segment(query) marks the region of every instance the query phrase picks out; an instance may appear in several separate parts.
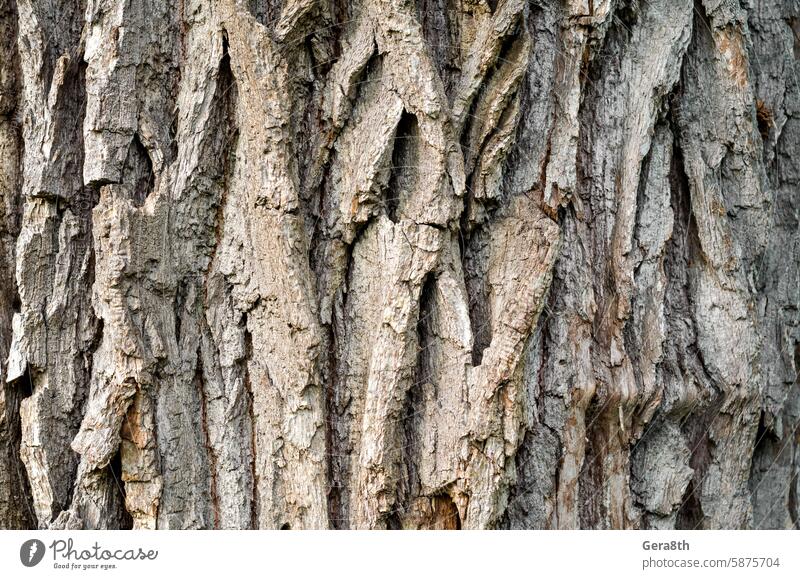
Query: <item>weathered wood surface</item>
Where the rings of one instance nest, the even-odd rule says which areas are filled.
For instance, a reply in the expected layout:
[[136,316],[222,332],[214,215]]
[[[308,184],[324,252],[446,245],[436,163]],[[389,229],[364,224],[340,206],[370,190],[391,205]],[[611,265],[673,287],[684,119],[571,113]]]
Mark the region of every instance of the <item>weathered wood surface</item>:
[[797,528],[800,520],[800,231],[800,5],[797,0],[495,0],[0,0],[0,528]]

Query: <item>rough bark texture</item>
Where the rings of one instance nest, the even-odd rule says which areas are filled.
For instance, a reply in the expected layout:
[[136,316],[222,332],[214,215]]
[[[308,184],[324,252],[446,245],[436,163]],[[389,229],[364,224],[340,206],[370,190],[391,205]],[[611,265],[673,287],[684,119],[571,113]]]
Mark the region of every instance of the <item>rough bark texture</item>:
[[800,230],[800,4],[795,0],[26,0],[0,0],[0,528],[797,528],[800,523]]

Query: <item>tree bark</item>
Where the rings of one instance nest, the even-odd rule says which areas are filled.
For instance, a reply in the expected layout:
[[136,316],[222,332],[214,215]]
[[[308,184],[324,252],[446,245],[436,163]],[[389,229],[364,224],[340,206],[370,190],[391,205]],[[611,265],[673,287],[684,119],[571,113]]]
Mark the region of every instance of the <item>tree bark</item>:
[[796,1],[574,0],[0,0],[0,528],[528,528],[798,528],[800,518],[800,230],[800,4]]

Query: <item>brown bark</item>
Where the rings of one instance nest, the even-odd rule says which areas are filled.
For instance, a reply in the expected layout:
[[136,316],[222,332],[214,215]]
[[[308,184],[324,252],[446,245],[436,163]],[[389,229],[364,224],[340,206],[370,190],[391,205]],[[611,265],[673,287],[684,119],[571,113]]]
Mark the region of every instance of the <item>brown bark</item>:
[[0,528],[797,528],[800,484],[800,313],[800,164],[800,7],[796,2],[748,4],[697,1],[353,0],[0,0]]

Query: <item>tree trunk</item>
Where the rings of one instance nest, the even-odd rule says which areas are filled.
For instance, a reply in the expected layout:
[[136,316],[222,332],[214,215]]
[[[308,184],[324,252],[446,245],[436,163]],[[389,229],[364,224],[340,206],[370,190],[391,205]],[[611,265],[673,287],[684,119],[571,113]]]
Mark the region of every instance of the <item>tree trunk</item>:
[[797,528],[800,520],[800,231],[800,4],[796,1],[628,0],[0,0],[0,528]]

